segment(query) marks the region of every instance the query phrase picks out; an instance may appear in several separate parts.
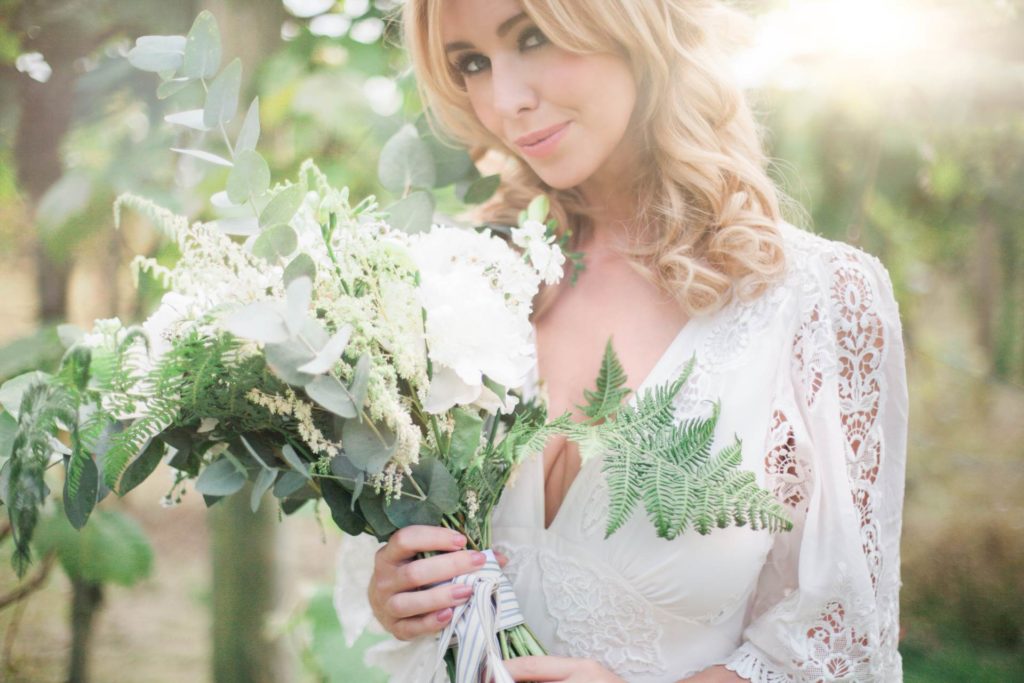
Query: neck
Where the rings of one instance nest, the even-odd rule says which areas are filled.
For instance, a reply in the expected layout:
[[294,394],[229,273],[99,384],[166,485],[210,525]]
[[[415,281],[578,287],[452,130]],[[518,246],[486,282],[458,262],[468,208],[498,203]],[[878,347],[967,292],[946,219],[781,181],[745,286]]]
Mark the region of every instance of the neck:
[[636,219],[637,213],[636,197],[628,183],[624,182],[622,177],[604,177],[596,174],[579,187],[586,202],[592,209],[592,229],[585,242],[584,249],[588,252],[614,251],[619,247],[625,246],[628,234]]

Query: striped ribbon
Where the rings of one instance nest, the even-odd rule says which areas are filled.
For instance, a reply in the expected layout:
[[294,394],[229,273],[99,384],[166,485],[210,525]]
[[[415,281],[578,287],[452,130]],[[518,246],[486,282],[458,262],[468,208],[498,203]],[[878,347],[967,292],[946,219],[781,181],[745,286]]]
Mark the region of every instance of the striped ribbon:
[[522,624],[524,620],[511,584],[501,570],[493,552],[489,549],[484,551],[487,561],[481,569],[473,573],[459,576],[448,583],[468,585],[474,589],[468,601],[455,608],[452,619],[440,637],[435,671],[442,666],[445,653],[450,646],[457,644],[456,663],[456,680],[452,683],[515,683],[503,664],[497,632]]

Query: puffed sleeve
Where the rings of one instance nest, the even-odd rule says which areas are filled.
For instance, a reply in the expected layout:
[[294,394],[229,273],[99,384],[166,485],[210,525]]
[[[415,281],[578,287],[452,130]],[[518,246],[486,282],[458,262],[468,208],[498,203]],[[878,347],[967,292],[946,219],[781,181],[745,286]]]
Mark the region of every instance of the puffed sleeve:
[[445,669],[436,666],[437,635],[427,635],[408,641],[399,641],[387,634],[373,615],[368,596],[368,587],[372,577],[376,552],[382,544],[366,534],[355,537],[346,536],[340,545],[337,557],[333,602],[348,647],[351,648],[364,632],[385,636],[382,640],[366,650],[363,663],[384,672],[392,683],[448,683],[448,677]]
[[902,681],[902,666],[898,651],[900,566],[899,551],[904,484],[908,401],[900,320],[888,274],[877,260],[851,247],[808,236],[815,248],[796,254],[805,275],[799,288],[800,311],[793,336],[789,372],[782,371],[766,451],[766,485],[789,508],[796,525],[792,531],[778,534],[749,605],[742,643],[724,665],[742,677],[758,683],[788,681]]

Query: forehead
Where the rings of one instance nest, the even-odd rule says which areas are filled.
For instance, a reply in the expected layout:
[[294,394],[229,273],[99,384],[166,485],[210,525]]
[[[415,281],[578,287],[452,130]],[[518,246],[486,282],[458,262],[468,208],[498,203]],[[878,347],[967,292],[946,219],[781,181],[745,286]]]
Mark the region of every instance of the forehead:
[[438,0],[441,4],[441,29],[443,42],[461,41],[478,42],[495,37],[499,26],[505,21],[522,12],[523,8],[518,0]]

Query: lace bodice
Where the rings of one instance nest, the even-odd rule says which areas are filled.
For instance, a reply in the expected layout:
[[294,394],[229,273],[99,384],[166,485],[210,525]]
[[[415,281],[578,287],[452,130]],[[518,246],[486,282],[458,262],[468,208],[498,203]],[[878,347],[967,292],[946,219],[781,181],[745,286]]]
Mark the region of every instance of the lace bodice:
[[[672,683],[716,663],[752,681],[898,681],[902,676],[898,650],[899,544],[904,477],[907,399],[900,322],[887,274],[879,262],[861,251],[784,225],[788,271],[786,279],[753,302],[735,302],[714,314],[689,321],[638,390],[672,380],[694,354],[697,367],[677,399],[677,419],[707,414],[714,400],[722,401],[715,449],[736,434],[743,442],[743,465],[789,509],[795,529],[777,534],[741,528],[717,529],[705,537],[690,531],[670,542],[657,537],[641,510],[608,539],[603,538],[609,500],[598,457],[585,462],[548,530],[544,528],[543,467],[540,457],[528,460],[494,513],[494,544],[512,558],[507,570],[528,623],[553,654],[596,659],[630,683]],[[381,646],[375,660],[394,670],[393,681],[430,680],[417,670],[416,658],[431,655],[423,643]],[[347,633],[362,626],[358,602],[366,584],[356,571],[339,571],[337,605]],[[351,565],[358,542],[341,547]]]

